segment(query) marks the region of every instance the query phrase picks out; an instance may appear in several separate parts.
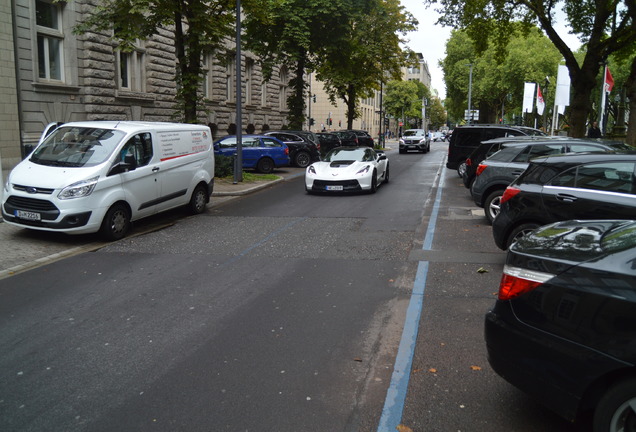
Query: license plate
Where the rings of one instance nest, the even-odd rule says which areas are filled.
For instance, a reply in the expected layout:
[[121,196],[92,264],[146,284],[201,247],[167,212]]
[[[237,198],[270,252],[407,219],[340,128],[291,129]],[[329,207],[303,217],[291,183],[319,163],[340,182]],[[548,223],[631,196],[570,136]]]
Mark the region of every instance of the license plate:
[[326,186],[326,190],[331,191],[341,191],[343,190],[343,186],[341,185],[337,185],[333,186]]
[[21,219],[32,220],[37,221],[41,220],[41,216],[40,213],[19,210],[15,210],[15,216]]

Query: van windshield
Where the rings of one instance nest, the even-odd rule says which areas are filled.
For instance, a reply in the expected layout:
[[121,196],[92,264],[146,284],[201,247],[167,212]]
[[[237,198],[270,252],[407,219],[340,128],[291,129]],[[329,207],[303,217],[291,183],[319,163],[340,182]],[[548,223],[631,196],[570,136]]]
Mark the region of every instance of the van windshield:
[[42,165],[53,166],[78,167],[88,167],[98,165],[109,159],[125,135],[122,131],[109,129],[78,127],[67,127],[63,126],[54,131],[40,144],[32,154],[29,160],[34,163]]

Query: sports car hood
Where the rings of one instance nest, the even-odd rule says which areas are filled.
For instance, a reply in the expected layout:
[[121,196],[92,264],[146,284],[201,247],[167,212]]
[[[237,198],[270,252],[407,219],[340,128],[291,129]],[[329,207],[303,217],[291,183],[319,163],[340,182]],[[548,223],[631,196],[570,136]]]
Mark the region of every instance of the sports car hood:
[[366,166],[370,166],[374,165],[370,162],[349,161],[343,160],[342,161],[324,162],[317,162],[313,164],[317,176],[324,176],[328,175],[333,176],[341,176],[346,177],[355,175]]
[[542,227],[513,244],[510,249],[511,253],[527,256],[536,256],[564,263],[576,264],[600,260],[610,254],[636,246],[636,221],[616,220],[573,220],[550,224]]

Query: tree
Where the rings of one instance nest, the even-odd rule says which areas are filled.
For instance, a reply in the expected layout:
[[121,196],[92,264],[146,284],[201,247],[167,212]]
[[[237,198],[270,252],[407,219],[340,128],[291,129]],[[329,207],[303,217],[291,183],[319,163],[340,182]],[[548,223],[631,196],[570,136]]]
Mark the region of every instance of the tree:
[[401,68],[407,64],[409,53],[400,49],[400,44],[405,42],[400,36],[416,29],[417,21],[400,4],[398,0],[353,0],[345,31],[338,34],[338,39],[331,44],[324,45],[318,59],[317,78],[323,82],[333,104],[338,99],[343,100],[347,107],[347,128],[352,129],[353,120],[359,116],[359,99],[372,96],[374,90],[379,90],[381,82],[388,78],[399,79],[401,75]]
[[430,129],[438,129],[442,126],[446,124],[447,118],[446,111],[440,99],[434,96],[429,103],[428,109],[427,111],[430,119],[430,123],[429,125]]
[[[597,83],[596,79],[603,64],[611,54],[633,46],[636,41],[636,3],[632,0],[424,0],[428,4],[440,4],[439,10],[443,15],[441,23],[466,29],[480,51],[484,49],[494,40],[500,48],[505,46],[509,37],[509,31],[514,23],[520,21],[528,28],[533,23],[538,23],[547,36],[563,57],[568,68],[573,92],[571,100],[571,136],[580,137],[585,135],[586,121],[590,113],[591,105],[590,95]],[[583,63],[577,62],[575,55],[556,31],[554,18],[558,6],[562,6],[572,31],[586,44],[587,49]]]
[[235,18],[235,2],[231,0],[104,0],[95,3],[86,19],[73,30],[80,34],[93,31],[112,31],[112,38],[117,48],[125,52],[132,50],[136,39],[147,39],[160,33],[163,28],[173,31],[178,68],[176,72],[177,92],[177,100],[182,109],[182,121],[196,123],[199,104],[198,92],[203,75],[202,62],[202,53],[216,50],[224,46],[224,40],[233,33]]
[[468,64],[473,64],[472,106],[479,108],[480,122],[492,123],[497,121],[502,105],[506,105],[506,112],[520,114],[523,96],[524,82],[537,82],[543,88],[544,96],[548,96],[546,107],[551,107],[549,102],[555,92],[547,93],[544,85],[547,76],[554,84],[558,64],[561,56],[546,37],[537,29],[529,29],[524,35],[517,25],[504,48],[496,48],[493,43],[480,53],[465,31],[453,30],[446,46],[446,56],[440,63],[444,72],[447,89],[446,106],[453,117],[461,119],[467,107],[467,101],[469,74]]
[[421,118],[421,108],[422,100],[418,95],[418,85],[413,81],[408,81],[395,80],[387,82],[383,103],[385,112],[393,117],[402,119],[406,123],[406,119],[413,118]]
[[331,44],[339,33],[345,31],[346,17],[350,10],[349,4],[344,0],[256,0],[247,10],[248,14],[245,21],[246,47],[260,57],[266,79],[270,78],[276,65],[289,67],[293,76],[288,83],[293,89],[286,102],[289,110],[288,124],[291,129],[301,129],[304,122],[306,102],[305,93],[307,86],[305,78],[307,72],[315,68],[316,55],[327,45]]

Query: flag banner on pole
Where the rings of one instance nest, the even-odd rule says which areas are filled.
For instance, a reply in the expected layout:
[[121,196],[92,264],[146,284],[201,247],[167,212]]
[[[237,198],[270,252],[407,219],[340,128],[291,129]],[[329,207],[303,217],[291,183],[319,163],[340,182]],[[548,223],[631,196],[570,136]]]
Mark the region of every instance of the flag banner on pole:
[[523,108],[522,112],[524,113],[528,112],[532,113],[534,106],[534,101],[535,89],[536,83],[530,83],[526,82],[524,85]]
[[570,98],[570,78],[568,68],[564,65],[559,65],[558,69],[557,84],[555,96],[555,105],[562,106],[569,106]]
[[545,108],[545,102],[539,85],[537,85],[537,100],[536,104],[537,108],[537,113],[542,116]]
[[609,68],[610,67],[606,67],[605,70],[604,88],[607,93],[609,93],[612,91],[614,84],[614,80]]

